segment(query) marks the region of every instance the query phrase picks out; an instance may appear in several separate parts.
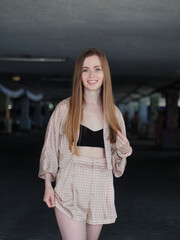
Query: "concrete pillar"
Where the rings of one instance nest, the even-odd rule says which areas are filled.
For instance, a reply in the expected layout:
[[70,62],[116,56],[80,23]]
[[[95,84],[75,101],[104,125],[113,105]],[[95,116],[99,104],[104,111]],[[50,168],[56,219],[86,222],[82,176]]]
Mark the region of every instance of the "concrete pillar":
[[178,104],[179,92],[177,91],[173,91],[171,90],[167,92],[166,97],[167,102],[166,109],[166,128],[169,129],[177,129],[178,127],[178,120],[179,116],[178,109]]
[[123,116],[125,115],[126,107],[126,105],[124,104],[119,104],[118,107],[120,110]]
[[5,109],[6,113],[4,121],[4,131],[8,133],[11,133],[12,131],[12,120],[10,116],[10,108],[11,110],[10,106],[11,106],[10,98],[7,94],[6,96],[6,100]]
[[136,110],[137,112],[138,107],[138,103],[136,102],[131,102],[128,104],[129,116],[130,121],[132,121],[134,118],[134,114]]
[[179,149],[180,147],[180,130],[178,127],[179,112],[178,108],[178,104],[179,92],[176,90],[168,90],[166,94],[166,103],[167,101],[166,108],[166,121],[165,119],[166,125],[166,129],[164,129],[163,134],[163,148],[174,149]]
[[28,98],[24,96],[21,100],[21,114],[20,125],[20,129],[24,130],[28,130],[31,129],[31,120],[29,116],[29,100]]
[[130,119],[131,123],[130,121],[131,130],[133,133],[137,133],[137,123],[138,125],[137,120],[137,114],[139,106],[138,102],[136,101],[132,102],[131,101],[131,106]]
[[148,105],[150,101],[149,97],[145,97],[139,100],[139,117],[140,123],[147,123],[148,121],[148,111],[147,113],[148,109]]
[[156,123],[158,115],[159,102],[161,97],[161,94],[157,93],[155,94],[153,94],[150,98],[150,122],[152,123]]
[[7,120],[10,119],[10,110],[8,106],[9,106],[10,100],[10,98],[7,94],[6,96],[6,118]]
[[49,108],[49,103],[46,103],[44,106],[44,116],[43,125],[46,126],[47,126],[51,113],[50,109]]
[[129,102],[127,106],[128,116],[128,127],[131,128],[132,127],[132,123],[134,120],[134,114],[138,107],[138,106],[137,102],[130,102],[130,104]]
[[42,112],[41,101],[37,101],[39,102],[35,102],[35,111],[34,122],[35,120],[34,124],[36,127],[41,128],[43,127],[43,121]]
[[150,118],[149,116],[150,122],[148,132],[148,138],[155,139],[157,134],[156,132],[157,122],[158,115],[159,101],[161,97],[161,94],[157,93],[153,94],[150,98]]
[[139,106],[138,112],[139,110],[139,117],[138,130],[138,134],[141,136],[145,136],[147,135],[148,119],[148,105],[150,101],[149,97],[145,97],[139,100],[139,104],[138,108]]

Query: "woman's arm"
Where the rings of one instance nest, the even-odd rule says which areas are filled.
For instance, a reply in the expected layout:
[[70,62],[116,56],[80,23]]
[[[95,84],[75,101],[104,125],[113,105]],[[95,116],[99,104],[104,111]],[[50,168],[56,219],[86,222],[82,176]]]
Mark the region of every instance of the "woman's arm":
[[117,178],[122,176],[124,172],[127,163],[127,159],[126,158],[132,154],[132,149],[128,140],[126,136],[126,129],[124,120],[122,114],[119,109],[115,106],[115,110],[117,119],[119,124],[121,128],[121,132],[119,131],[117,131],[117,139],[115,144],[113,144],[112,149],[112,164],[114,176],[117,177]]
[[52,186],[52,177],[51,173],[47,173],[43,176],[45,176],[45,190],[43,200],[47,205],[50,209],[51,208],[55,206],[55,203],[54,190]]
[[56,107],[56,108],[52,114],[48,123],[48,125],[46,131],[44,143],[41,153],[40,159],[40,163],[38,177],[45,179],[45,174],[47,173],[51,173],[51,179],[50,177],[48,178],[52,180],[50,181],[55,181],[58,169],[58,153],[59,145],[61,140],[60,125],[60,121],[61,117],[60,116],[60,112],[59,108]]
[[121,133],[120,131],[117,131],[117,139],[116,143],[117,149],[117,153],[118,157],[121,157],[122,158],[130,156],[132,153],[132,147],[131,147],[129,142],[126,136],[126,133],[125,135],[121,129]]

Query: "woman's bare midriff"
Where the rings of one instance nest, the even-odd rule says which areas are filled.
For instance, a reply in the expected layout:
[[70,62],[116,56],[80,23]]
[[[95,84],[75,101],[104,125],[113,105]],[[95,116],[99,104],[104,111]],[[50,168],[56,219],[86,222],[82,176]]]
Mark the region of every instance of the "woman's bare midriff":
[[101,158],[105,158],[105,150],[104,148],[94,147],[79,146],[77,147],[79,155],[85,157],[90,157]]

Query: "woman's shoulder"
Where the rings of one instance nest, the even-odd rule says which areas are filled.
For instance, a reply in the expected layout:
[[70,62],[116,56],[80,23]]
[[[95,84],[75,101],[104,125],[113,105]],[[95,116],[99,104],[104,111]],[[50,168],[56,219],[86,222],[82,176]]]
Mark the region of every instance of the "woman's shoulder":
[[66,98],[61,101],[57,104],[56,109],[68,109],[69,107],[71,97],[67,97],[69,98]]
[[64,99],[57,104],[53,112],[52,116],[59,118],[64,118],[66,115],[69,109],[70,99],[72,97],[67,97],[69,98]]

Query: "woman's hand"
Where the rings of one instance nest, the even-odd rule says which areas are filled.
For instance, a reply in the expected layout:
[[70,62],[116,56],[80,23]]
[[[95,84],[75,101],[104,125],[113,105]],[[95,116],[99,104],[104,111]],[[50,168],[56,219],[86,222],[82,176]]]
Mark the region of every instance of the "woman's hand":
[[129,152],[131,148],[128,140],[124,134],[123,133],[121,129],[121,133],[118,129],[117,131],[117,138],[116,145],[118,152],[123,153],[121,154],[125,154]]
[[55,206],[55,197],[54,190],[51,183],[52,177],[51,173],[46,173],[45,176],[45,190],[43,200],[47,205],[50,209],[51,208]]
[[51,208],[55,206],[55,203],[54,190],[52,186],[53,185],[48,185],[50,186],[45,187],[45,191],[44,195],[43,200],[47,205],[50,209]]

